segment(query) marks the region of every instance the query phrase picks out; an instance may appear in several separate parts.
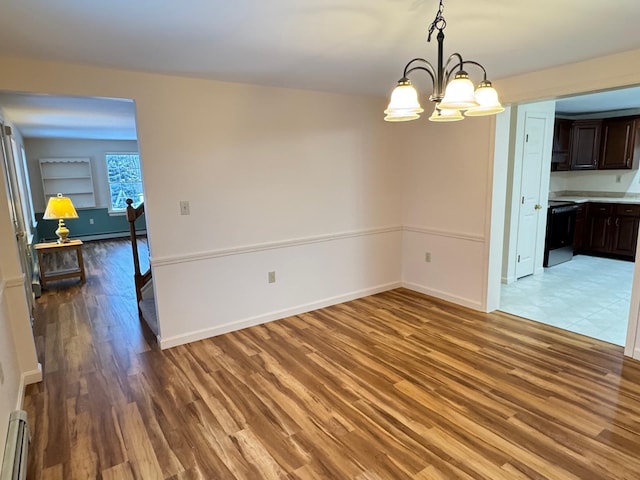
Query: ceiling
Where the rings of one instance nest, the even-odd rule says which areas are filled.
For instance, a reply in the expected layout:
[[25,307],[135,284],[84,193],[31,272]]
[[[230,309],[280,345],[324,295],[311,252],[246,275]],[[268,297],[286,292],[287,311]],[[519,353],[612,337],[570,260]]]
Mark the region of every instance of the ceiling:
[[[436,43],[426,44],[427,28],[435,16],[438,0],[344,0],[334,3],[323,0],[189,0],[162,2],[150,0],[95,2],[83,0],[4,0],[0,6],[0,40],[3,54],[231,81],[343,93],[388,96],[407,61],[419,55],[435,63]],[[617,0],[614,4],[597,0],[485,0],[445,0],[444,16],[447,20],[445,54],[458,51],[466,58],[482,62],[499,91],[499,78],[595,57],[640,48],[640,36],[636,34],[640,8],[639,0]],[[6,114],[28,136],[47,136],[47,118],[57,118],[64,127],[60,107],[69,108],[65,121],[85,127],[75,132],[88,138],[101,138],[98,131],[89,132],[93,122],[110,135],[130,136],[135,124],[132,102],[98,99],[60,99],[38,96],[12,99],[0,96]],[[44,109],[39,118],[28,119],[25,110],[33,113],[39,103]],[[99,113],[92,122],[86,116],[91,111]],[[67,136],[73,134],[73,128],[67,124]]]
[[19,129],[21,134],[27,138],[59,138],[92,139],[133,140],[137,139],[135,120],[135,105],[132,100],[103,98],[67,97],[0,92],[0,107],[7,118]]

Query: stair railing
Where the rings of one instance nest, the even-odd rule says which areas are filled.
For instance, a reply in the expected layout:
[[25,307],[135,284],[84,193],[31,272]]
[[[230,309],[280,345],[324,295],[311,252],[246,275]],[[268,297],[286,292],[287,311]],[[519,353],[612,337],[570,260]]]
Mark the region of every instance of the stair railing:
[[137,207],[132,207],[133,201],[132,199],[126,199],[127,207],[127,219],[129,223],[134,265],[134,279],[136,292],[136,296],[138,303],[142,300],[142,288],[152,279],[152,274],[150,268],[145,272],[141,274],[136,231],[135,221],[144,214],[144,203],[142,203]]

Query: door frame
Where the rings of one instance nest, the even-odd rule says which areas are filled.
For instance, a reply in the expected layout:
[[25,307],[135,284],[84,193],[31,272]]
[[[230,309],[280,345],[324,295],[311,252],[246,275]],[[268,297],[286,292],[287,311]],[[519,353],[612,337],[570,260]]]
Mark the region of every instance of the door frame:
[[30,219],[25,218],[24,202],[29,200],[23,198],[19,184],[23,179],[19,177],[18,168],[15,162],[22,160],[15,157],[15,152],[13,146],[17,144],[12,137],[12,130],[0,118],[0,153],[3,170],[4,168],[7,196],[9,200],[11,219],[15,236],[21,268],[24,278],[25,295],[30,307],[30,320],[33,324],[34,293],[32,284],[33,260],[30,244],[32,240],[31,225],[27,223]]

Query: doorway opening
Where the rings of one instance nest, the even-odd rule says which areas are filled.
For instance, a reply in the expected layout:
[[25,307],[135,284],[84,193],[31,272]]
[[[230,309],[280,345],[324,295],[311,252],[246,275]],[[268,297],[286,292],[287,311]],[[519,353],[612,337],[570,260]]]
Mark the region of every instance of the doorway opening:
[[[43,219],[48,200],[60,193],[72,200],[78,217],[64,220],[70,232],[69,238],[80,242],[130,237],[130,227],[126,213],[126,198],[132,198],[135,206],[143,201],[143,175],[137,138],[135,103],[132,99],[58,96],[12,92],[0,92],[0,114],[5,161],[10,181],[7,190],[11,202],[17,241],[19,245],[27,295],[32,301],[41,294],[39,265],[33,253],[36,245],[56,241],[58,221]],[[144,248],[147,252],[146,224],[144,217],[135,223],[136,232],[143,235]],[[65,288],[71,283],[67,280],[58,280],[51,288]],[[66,258],[51,258],[53,262],[64,266]],[[133,278],[132,270],[120,272],[129,280]],[[135,299],[135,291],[132,287],[131,293]]]
[[[580,95],[548,103],[555,104],[553,116],[554,129],[546,134],[545,147],[546,160],[531,168],[525,140],[516,137],[515,142],[524,141],[525,147],[510,150],[509,191],[513,194],[508,205],[505,226],[505,246],[500,304],[500,310],[622,346],[627,344],[629,318],[632,307],[632,290],[640,217],[640,175],[638,167],[640,153],[640,88],[630,88],[594,94]],[[524,121],[525,138],[530,129]],[[523,252],[530,252],[533,258],[526,257]],[[535,218],[541,231],[535,229]]]

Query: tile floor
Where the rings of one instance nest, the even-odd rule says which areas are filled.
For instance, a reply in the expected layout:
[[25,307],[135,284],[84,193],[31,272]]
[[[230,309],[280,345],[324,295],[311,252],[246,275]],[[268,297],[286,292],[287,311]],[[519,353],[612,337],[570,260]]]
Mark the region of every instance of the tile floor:
[[509,313],[623,346],[625,343],[634,266],[632,262],[580,255],[576,255],[571,261],[544,269],[544,273],[525,277],[509,285],[503,284],[501,290],[501,310]]

